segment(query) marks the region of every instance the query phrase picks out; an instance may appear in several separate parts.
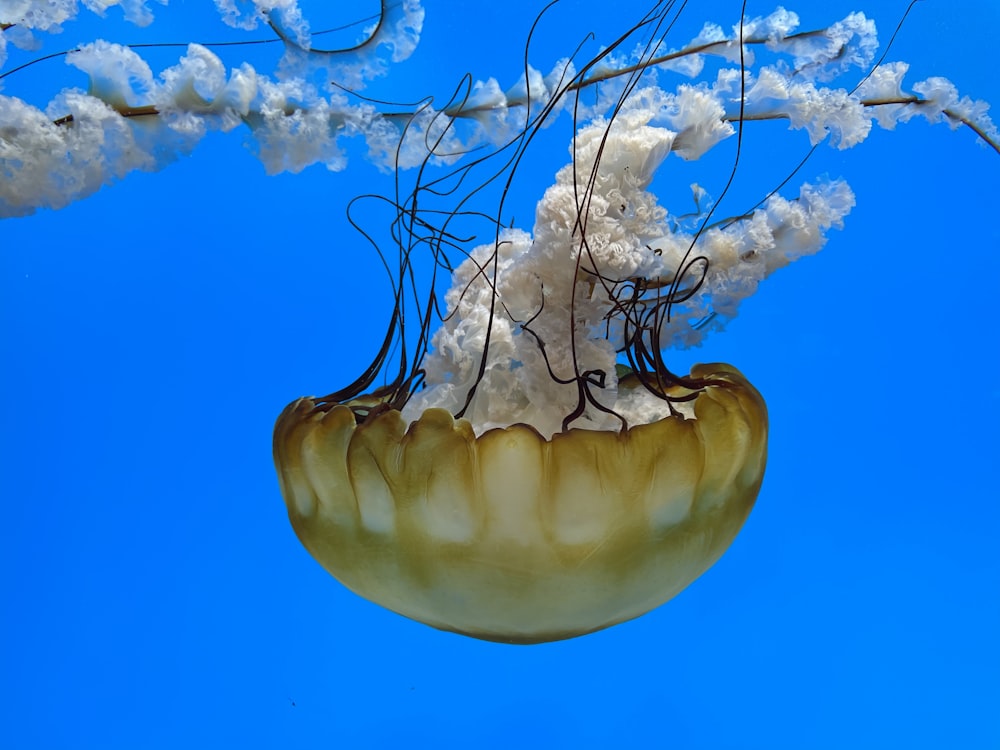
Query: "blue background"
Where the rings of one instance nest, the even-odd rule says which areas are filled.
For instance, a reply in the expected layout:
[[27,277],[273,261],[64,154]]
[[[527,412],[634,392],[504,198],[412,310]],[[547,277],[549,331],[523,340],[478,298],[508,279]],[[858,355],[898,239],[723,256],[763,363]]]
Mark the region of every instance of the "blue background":
[[[771,417],[770,461],[757,507],[726,557],[680,596],[646,617],[584,638],[537,647],[514,647],[478,642],[413,623],[347,592],[308,557],[289,527],[270,459],[271,424],[284,404],[301,394],[330,392],[354,378],[377,349],[391,302],[381,266],[343,218],[347,199],[390,183],[357,154],[342,174],[316,168],[268,178],[237,132],[210,135],[198,149],[157,174],[137,174],[69,207],[3,222],[0,240],[0,746],[12,748],[312,747],[1000,748],[1000,492],[998,488],[1000,231],[996,218],[1000,158],[970,134],[920,120],[841,153],[823,145],[793,184],[827,173],[849,179],[859,204],[822,252],[773,276],[724,332],[672,362],[731,361],[766,395]],[[512,85],[521,68],[524,38],[541,2],[473,3],[430,0],[419,51],[372,91],[411,100],[430,92],[446,97],[462,72]],[[1000,104],[995,41],[1000,12],[994,0],[917,3],[889,56],[912,63],[909,82],[944,74],[965,94]],[[174,1],[147,30],[83,13],[38,54],[102,37],[121,42],[262,38],[224,28],[209,4]],[[530,57],[544,72],[590,29],[606,42],[644,10],[642,2],[567,2],[553,12]],[[731,212],[774,186],[809,148],[806,136],[772,123],[748,126]],[[80,73],[56,59],[5,79],[3,92],[43,104],[64,85],[86,86]],[[672,157],[660,171],[665,193],[696,180],[717,195],[732,163],[731,143],[715,158],[687,165]],[[566,156],[566,118],[553,151],[524,166],[512,214],[524,218]],[[735,24],[738,2],[692,2],[673,40],[682,46],[706,20]],[[803,29],[826,25],[855,8],[850,1],[799,6]],[[865,2],[886,42],[906,3]],[[228,66],[247,58],[264,70],[277,53],[238,48],[224,52]],[[315,2],[313,28],[332,26],[348,19]],[[157,71],[181,52],[148,53]],[[6,69],[34,55],[11,49]],[[749,15],[768,13],[774,5],[753,1]]]

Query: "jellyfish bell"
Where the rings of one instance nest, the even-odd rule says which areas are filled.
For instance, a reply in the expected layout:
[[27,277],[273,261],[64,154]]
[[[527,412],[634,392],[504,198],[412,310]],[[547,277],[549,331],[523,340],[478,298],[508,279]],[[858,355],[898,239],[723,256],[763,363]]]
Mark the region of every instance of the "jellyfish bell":
[[357,424],[351,402],[325,409],[313,399],[298,399],[280,415],[275,431],[275,458],[292,525],[308,551],[347,588],[396,612],[435,627],[493,641],[533,644],[586,634],[642,615],[673,597],[711,566],[732,542],[751,509],[762,481],[766,455],[766,411],[763,399],[738,371],[725,365],[698,366],[691,375],[714,383],[694,393],[673,385],[674,396],[693,395],[691,420],[678,415],[616,431],[573,429],[546,438],[530,425],[517,424],[476,434],[471,424],[440,408],[429,408],[408,427],[399,410],[385,410]]

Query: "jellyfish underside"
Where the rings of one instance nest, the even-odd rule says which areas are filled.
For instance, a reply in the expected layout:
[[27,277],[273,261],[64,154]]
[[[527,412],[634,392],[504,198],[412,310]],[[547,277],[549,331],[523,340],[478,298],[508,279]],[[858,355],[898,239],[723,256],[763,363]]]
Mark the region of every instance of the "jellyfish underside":
[[437,628],[491,641],[528,644],[558,640],[590,633],[642,615],[672,598],[714,563],[732,542],[752,507],[762,480],[766,457],[767,414],[763,399],[738,371],[726,365],[700,365],[691,376],[715,381],[695,396],[693,420],[678,415],[620,431],[569,430],[545,439],[531,426],[520,424],[488,431],[477,438],[469,422],[441,409],[429,409],[408,428],[398,410],[386,410],[358,424],[349,403],[320,411],[312,399],[301,399],[288,406],[277,421],[274,444],[275,459],[291,522],[302,544],[331,574],[351,590],[395,612]]

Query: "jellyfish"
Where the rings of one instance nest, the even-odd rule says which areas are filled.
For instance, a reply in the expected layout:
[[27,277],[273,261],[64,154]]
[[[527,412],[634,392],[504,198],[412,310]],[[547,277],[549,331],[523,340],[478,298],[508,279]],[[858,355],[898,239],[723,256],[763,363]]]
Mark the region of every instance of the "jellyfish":
[[[818,85],[871,63],[874,26],[859,13],[821,32],[796,32],[794,15],[781,10],[765,18],[743,19],[729,38],[710,26],[684,50],[667,50],[665,32],[674,9],[660,3],[616,43],[589,60],[565,62],[547,77],[530,70],[513,95],[488,87],[466,91],[420,128],[421,139],[433,139],[426,160],[450,148],[460,120],[474,118],[508,134],[510,122],[490,122],[489,114],[523,108],[512,137],[489,155],[422,185],[397,206],[399,240],[395,306],[381,353],[351,386],[323,397],[297,399],[278,417],[274,434],[274,458],[293,529],[309,552],[347,588],[393,611],[443,630],[503,643],[532,644],[580,636],[638,617],[673,598],[723,556],[749,515],[763,481],[769,423],[764,398],[735,367],[725,364],[696,365],[687,375],[670,371],[663,352],[693,345],[725,322],[768,274],[818,250],[854,206],[854,195],[842,179],[805,183],[791,200],[774,193],[740,216],[717,217],[713,208],[686,220],[661,206],[650,185],[669,155],[693,161],[755,119],[785,118],[819,144],[821,140],[843,149],[865,140],[874,117],[889,125],[912,116],[929,100],[936,115],[972,124],[975,106],[945,93],[941,80],[916,89],[926,96],[919,104],[901,90],[904,65],[878,65],[851,91]],[[564,109],[573,112],[567,162],[537,203],[532,231],[502,225],[503,197],[489,218],[493,240],[466,250],[448,223],[469,197],[441,186],[502,161],[488,179],[510,179],[521,159],[530,158],[532,138]],[[451,278],[437,332],[428,330],[438,304],[433,293],[409,306],[404,288],[416,253],[427,249]],[[662,70],[699,65],[706,50],[729,58],[712,83],[661,88]],[[762,43],[788,60],[754,67],[752,46]],[[422,207],[438,191],[455,201],[452,211]],[[420,320],[410,357],[405,323]],[[598,81],[609,83],[596,105],[587,99]],[[458,249],[465,259],[452,264],[445,251]]]
[[[670,350],[692,347],[723,326],[769,274],[819,250],[848,215],[856,199],[844,180],[825,178],[804,182],[790,198],[777,189],[735,212],[722,209],[728,186],[714,196],[695,183],[688,206],[665,205],[658,195],[676,160],[696,161],[722,143],[736,143],[730,175],[738,169],[744,129],[761,120],[783,120],[816,147],[852,148],[865,140],[874,124],[890,129],[916,116],[971,129],[995,151],[999,138],[983,104],[960,96],[944,78],[905,85],[906,64],[875,60],[875,25],[860,12],[818,30],[799,30],[796,15],[781,8],[763,18],[742,16],[730,31],[710,23],[693,39],[678,43],[670,33],[685,5],[659,1],[605,48],[556,60],[546,75],[528,64],[514,86],[462,78],[450,100],[393,106],[360,93],[368,77],[404,60],[418,41],[423,12],[417,0],[381,4],[380,21],[356,46],[320,51],[295,2],[219,3],[227,22],[245,29],[266,24],[286,48],[281,67],[271,76],[246,63],[227,69],[210,47],[196,44],[157,78],[135,49],[99,41],[70,51],[66,61],[89,76],[89,89],[63,91],[44,112],[11,96],[0,96],[2,130],[0,215],[16,216],[78,200],[134,170],[155,170],[192,151],[207,132],[245,129],[267,172],[298,171],[318,162],[334,172],[347,168],[344,139],[363,138],[370,160],[393,171],[396,194],[355,197],[389,210],[383,231],[358,224],[360,242],[369,241],[387,267],[391,306],[383,342],[371,363],[353,382],[325,396],[296,399],[281,413],[274,428],[273,457],[292,527],[310,554],[348,589],[398,613],[440,629],[497,642],[531,644],[582,636],[640,616],[670,600],[722,557],[750,513],[764,478],[769,417],[762,394],[731,364],[702,364],[678,374],[668,364]],[[543,136],[559,131],[567,156],[544,192],[520,179],[522,165],[542,157]],[[68,3],[53,3],[17,17],[0,16],[0,45],[25,43],[15,32],[59,23]],[[508,219],[507,196],[526,190],[537,202],[530,227]],[[530,33],[523,58],[534,56]]]
[[[571,160],[538,204],[534,232],[495,227],[493,241],[474,248],[453,273],[443,326],[410,366],[390,384],[362,394],[374,382],[370,374],[347,390],[319,399],[298,399],[277,419],[273,451],[291,522],[305,547],[344,585],[394,611],[442,629],[505,643],[537,643],[581,635],[639,616],[677,594],[721,556],[744,523],[762,482],[766,456],[767,416],[763,398],[737,370],[726,365],[701,366],[682,378],[668,371],[660,354],[671,306],[680,307],[704,284],[708,263],[665,227],[666,215],[647,188],[658,165],[675,145],[677,133],[650,124],[644,97],[632,95],[609,117],[576,129]],[[421,215],[419,244],[445,231]],[[385,351],[404,322],[403,310],[392,321]],[[566,76],[563,89],[583,79]],[[630,364],[615,365],[623,353]]]

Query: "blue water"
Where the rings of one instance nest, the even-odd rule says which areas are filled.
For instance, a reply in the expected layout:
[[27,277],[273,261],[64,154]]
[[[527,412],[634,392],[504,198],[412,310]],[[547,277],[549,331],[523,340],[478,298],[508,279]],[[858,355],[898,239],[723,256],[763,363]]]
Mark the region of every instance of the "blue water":
[[[849,180],[859,204],[822,252],[775,275],[703,349],[675,355],[679,370],[696,360],[733,362],[760,388],[771,411],[770,459],[757,507],[725,558],[677,598],[642,619],[576,640],[534,647],[505,647],[436,631],[379,608],[340,587],[301,547],[288,524],[270,458],[271,425],[284,404],[301,394],[328,392],[353,380],[377,350],[392,302],[380,263],[344,219],[349,198],[392,185],[356,152],[346,172],[312,169],[269,177],[244,144],[244,131],[210,135],[193,154],[154,174],[134,174],[69,207],[3,222],[0,244],[0,746],[7,748],[341,747],[1000,748],[1000,491],[995,467],[1000,456],[997,312],[1000,238],[996,215],[1000,158],[968,132],[914,120],[844,153],[822,146],[793,184],[827,173]],[[421,47],[383,83],[399,100],[448,94],[462,72],[512,83],[522,68],[524,38],[541,2],[475,3],[429,0]],[[917,4],[888,57],[911,62],[910,81],[943,74],[970,96],[1000,104],[994,47],[1000,12],[992,0]],[[265,38],[267,33],[228,31],[211,7],[174,2],[144,31],[123,23],[115,8],[104,22],[85,12],[36,53],[10,49],[6,67],[101,36],[120,42]],[[607,42],[643,11],[643,4],[565,1],[530,50],[533,64],[546,70],[591,29]],[[747,196],[768,190],[808,149],[807,137],[771,123],[746,128],[741,171]],[[5,79],[3,92],[43,105],[62,87],[87,82],[57,58]],[[825,25],[858,8],[875,17],[886,42],[906,3],[830,1],[800,9],[804,29]],[[678,45],[710,19],[729,27],[739,19],[738,2],[691,3]],[[513,196],[512,213],[522,226],[566,151],[542,165],[524,165],[537,194]],[[722,189],[732,151],[696,177],[712,193]],[[660,175],[686,186],[700,167],[674,161]],[[234,48],[223,59],[265,66],[273,53]],[[154,70],[176,60],[181,50],[149,51]],[[316,3],[316,28],[344,20]],[[772,4],[751,2],[749,15],[771,12]]]

